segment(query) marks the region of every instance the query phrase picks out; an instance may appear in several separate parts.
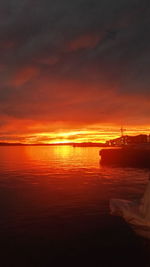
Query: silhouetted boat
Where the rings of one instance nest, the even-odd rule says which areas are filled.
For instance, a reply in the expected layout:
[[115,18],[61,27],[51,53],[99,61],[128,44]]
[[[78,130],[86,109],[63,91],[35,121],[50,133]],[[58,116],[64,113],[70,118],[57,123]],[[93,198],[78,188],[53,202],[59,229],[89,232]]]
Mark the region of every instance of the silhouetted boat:
[[102,149],[99,153],[101,157],[101,161],[100,161],[102,165],[125,166],[133,167],[137,167],[150,168],[150,148],[147,144],[146,146],[126,146],[121,148],[121,147],[116,148]]

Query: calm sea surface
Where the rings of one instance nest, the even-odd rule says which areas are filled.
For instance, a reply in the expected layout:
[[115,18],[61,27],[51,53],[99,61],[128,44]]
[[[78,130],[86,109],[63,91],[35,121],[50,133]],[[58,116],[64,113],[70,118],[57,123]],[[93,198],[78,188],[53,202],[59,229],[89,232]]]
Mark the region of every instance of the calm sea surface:
[[32,146],[26,147],[17,146],[13,147],[9,146],[1,147],[0,148],[0,256],[1,267],[5,266],[24,267],[33,266],[37,267],[66,265],[69,266],[149,266],[147,256],[142,242],[131,230],[122,219],[118,217],[114,217],[109,214],[109,198],[117,198],[132,199],[141,197],[148,179],[149,172],[145,169],[119,168],[103,167],[100,165],[99,148],[83,148],[67,146]]

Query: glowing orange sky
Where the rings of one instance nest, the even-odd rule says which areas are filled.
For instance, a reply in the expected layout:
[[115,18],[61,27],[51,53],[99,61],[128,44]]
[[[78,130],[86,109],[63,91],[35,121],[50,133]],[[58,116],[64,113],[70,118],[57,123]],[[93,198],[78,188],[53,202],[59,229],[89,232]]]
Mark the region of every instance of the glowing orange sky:
[[[66,132],[50,133],[38,133],[32,137],[30,136],[31,137],[26,136],[26,141],[24,142],[31,143],[48,143],[46,144],[55,143],[70,143],[74,142],[78,143],[87,142],[94,142],[98,143],[100,142],[104,143],[108,140],[119,137],[120,135],[119,129],[111,128],[113,129],[100,129],[99,132],[97,128],[97,130],[88,130],[70,131]],[[149,134],[150,130],[149,126],[148,129],[140,129],[136,128],[125,130],[126,134],[131,135],[145,134]]]
[[[0,142],[43,143],[94,142],[104,142],[109,139],[120,136],[120,127],[123,126],[127,129],[126,134],[135,135],[141,133],[150,133],[150,89],[149,61],[150,56],[149,49],[150,45],[149,28],[150,11],[147,4],[144,5],[142,1],[137,1],[136,6],[134,0],[119,1],[105,0],[88,1],[82,0],[70,1],[66,0],[60,1],[38,1],[38,5],[33,5],[32,1],[24,0],[24,4],[20,5],[20,0],[15,0],[15,7],[11,6],[10,0],[5,0],[1,5],[0,58]],[[30,13],[27,19],[26,15],[26,9]]]
[[[18,76],[14,75],[10,81],[11,86],[15,86],[16,93],[2,103],[0,117],[1,121],[0,130],[0,142],[44,143],[99,142],[104,142],[110,139],[115,138],[120,136],[120,127],[123,125],[126,129],[126,134],[134,135],[142,133],[150,134],[149,115],[149,99],[143,95],[137,94],[120,94],[118,91],[118,84],[112,85],[107,82],[103,83],[93,82],[87,83],[87,81],[77,82],[62,80],[62,82],[50,79],[44,76],[39,79],[32,84],[31,79],[37,74],[37,69],[28,68],[19,71]],[[21,90],[27,83],[29,87],[28,90]]]
[[[18,143],[31,144],[40,143],[45,144],[68,143],[77,142],[75,143],[90,142],[95,142],[99,143],[100,142],[104,143],[108,140],[119,137],[121,134],[120,129],[120,125],[100,125],[102,124],[80,125],[77,129],[77,126],[72,124],[65,128],[64,122],[55,122],[50,124],[41,122],[36,123],[32,121],[26,121],[26,122],[19,120],[14,120],[6,126],[1,127],[1,142]],[[124,133],[128,135],[149,134],[150,132],[150,126],[143,126],[143,128],[136,126],[131,127],[131,125],[125,128]]]

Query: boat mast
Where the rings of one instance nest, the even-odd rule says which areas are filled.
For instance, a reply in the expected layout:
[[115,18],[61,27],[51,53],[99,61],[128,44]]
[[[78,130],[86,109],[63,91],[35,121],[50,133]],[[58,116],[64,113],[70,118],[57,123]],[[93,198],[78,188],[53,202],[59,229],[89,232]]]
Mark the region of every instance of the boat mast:
[[120,129],[121,133],[121,138],[124,146],[126,142],[125,141],[124,131],[127,130],[123,128],[123,127],[122,125]]
[[121,132],[121,138],[122,136],[123,138],[124,134],[125,129],[121,126],[120,130]]

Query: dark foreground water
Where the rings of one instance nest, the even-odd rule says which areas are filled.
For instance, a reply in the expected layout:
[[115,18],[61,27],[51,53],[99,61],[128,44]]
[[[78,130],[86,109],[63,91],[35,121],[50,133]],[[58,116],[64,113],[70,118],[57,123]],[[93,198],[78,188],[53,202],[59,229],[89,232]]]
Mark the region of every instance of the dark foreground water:
[[148,171],[143,169],[119,168],[101,167],[99,161],[99,148],[75,148],[67,146],[50,147],[46,146],[38,147],[21,147],[0,147],[0,267],[15,267],[78,266],[150,266],[147,252],[143,240],[136,236],[124,221],[118,217],[114,217],[109,214],[109,198],[117,198],[132,199],[141,197],[148,179]]

